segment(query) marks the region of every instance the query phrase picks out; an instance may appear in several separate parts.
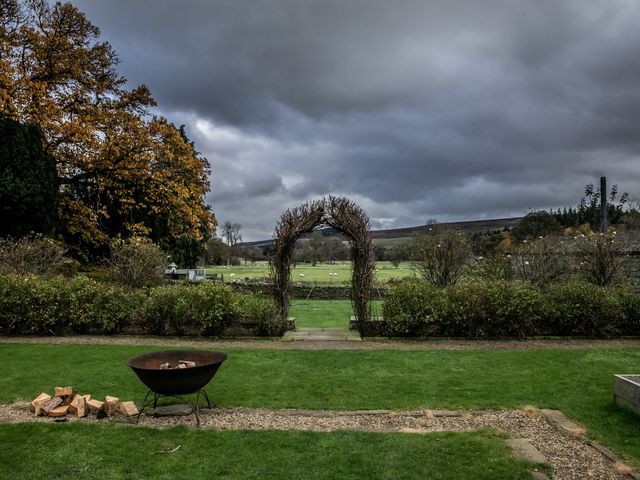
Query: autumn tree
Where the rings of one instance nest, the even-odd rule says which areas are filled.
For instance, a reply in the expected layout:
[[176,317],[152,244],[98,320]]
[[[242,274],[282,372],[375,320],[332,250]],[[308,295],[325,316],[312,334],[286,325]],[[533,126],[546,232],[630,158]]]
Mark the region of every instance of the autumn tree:
[[185,234],[204,242],[215,229],[215,219],[204,203],[204,197],[209,189],[207,160],[197,155],[184,133],[162,117],[149,115],[155,102],[146,86],[125,89],[126,79],[117,73],[118,57],[108,42],[101,41],[99,29],[88,21],[83,13],[69,3],[51,5],[45,0],[0,0],[0,116],[25,124],[36,125],[42,133],[45,152],[56,159],[60,186],[58,192],[59,215],[67,241],[79,243],[91,249],[101,249],[109,244],[109,238],[119,234],[125,237],[141,235],[157,239],[163,236],[177,238]]

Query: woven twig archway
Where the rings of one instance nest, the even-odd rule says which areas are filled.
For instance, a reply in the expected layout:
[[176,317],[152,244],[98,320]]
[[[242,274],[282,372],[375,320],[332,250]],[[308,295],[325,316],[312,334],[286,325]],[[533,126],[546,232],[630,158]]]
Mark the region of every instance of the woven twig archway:
[[282,317],[287,319],[289,304],[289,287],[291,263],[296,242],[300,236],[321,225],[327,225],[336,229],[347,236],[351,245],[352,269],[352,286],[351,299],[361,334],[366,334],[367,321],[370,316],[369,304],[375,264],[375,259],[368,215],[358,205],[346,198],[329,196],[320,200],[311,201],[300,206],[283,212],[274,231],[274,245],[270,261],[270,265],[274,279],[274,297]]

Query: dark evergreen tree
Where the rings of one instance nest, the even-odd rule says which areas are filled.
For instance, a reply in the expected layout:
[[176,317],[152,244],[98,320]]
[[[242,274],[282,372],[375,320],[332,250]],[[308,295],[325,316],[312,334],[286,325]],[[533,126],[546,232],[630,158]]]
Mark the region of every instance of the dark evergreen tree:
[[528,239],[533,239],[560,231],[561,225],[554,214],[544,210],[532,211],[526,214],[524,218],[520,222],[512,231],[512,237],[514,241],[518,243]]
[[48,234],[52,233],[55,225],[57,208],[58,179],[55,159],[44,151],[41,135],[36,127],[24,125],[12,120],[0,118],[0,236],[20,237],[31,232]]

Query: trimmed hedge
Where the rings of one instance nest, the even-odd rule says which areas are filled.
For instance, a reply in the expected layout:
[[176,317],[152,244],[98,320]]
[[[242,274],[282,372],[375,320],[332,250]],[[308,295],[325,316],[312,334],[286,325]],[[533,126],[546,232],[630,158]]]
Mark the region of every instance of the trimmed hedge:
[[215,336],[229,334],[260,335],[275,335],[283,333],[285,323],[276,317],[275,305],[268,299],[235,293],[225,285],[212,283],[173,285],[144,289],[132,289],[98,282],[81,276],[70,279],[60,277],[50,278],[6,276],[0,278],[0,334],[17,335],[111,334],[120,333],[137,334]]
[[612,337],[618,335],[640,335],[640,295],[624,288],[608,289],[581,282],[569,282],[550,286],[546,291],[530,283],[501,281],[477,281],[457,284],[443,289],[435,288],[419,280],[410,280],[390,290],[383,305],[385,335],[397,336],[509,337],[558,336]]

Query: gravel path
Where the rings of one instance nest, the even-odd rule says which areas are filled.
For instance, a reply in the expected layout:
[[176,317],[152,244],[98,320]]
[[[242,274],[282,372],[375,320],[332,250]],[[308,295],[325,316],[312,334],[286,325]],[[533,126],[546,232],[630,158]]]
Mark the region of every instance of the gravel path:
[[[473,411],[462,414],[454,412],[430,411],[365,412],[361,411],[341,412],[331,411],[243,409],[216,409],[211,411],[201,410],[202,428],[221,430],[239,429],[248,430],[274,429],[279,430],[309,430],[325,432],[342,429],[372,432],[401,432],[415,434],[448,431],[464,432],[485,428],[492,428],[507,433],[513,438],[523,438],[532,444],[547,458],[553,469],[553,479],[560,480],[596,479],[601,480],[622,480],[626,477],[618,472],[610,460],[580,437],[569,435],[558,430],[550,424],[534,410],[525,412],[521,410]],[[36,422],[51,423],[52,419],[33,416],[23,405],[0,405],[0,421],[9,423],[24,422]],[[193,416],[153,417],[142,415],[140,426],[156,428],[166,428],[184,424],[193,425]],[[94,417],[78,419],[69,417],[69,422],[93,423],[109,421],[122,423],[126,418],[96,421]]]
[[219,349],[224,348],[251,349],[314,350],[376,350],[380,349],[407,350],[492,350],[561,349],[608,348],[640,347],[640,339],[593,340],[589,339],[559,339],[546,340],[542,339],[524,340],[452,340],[448,339],[406,340],[369,339],[360,342],[348,341],[282,341],[278,339],[243,339],[213,340],[197,338],[115,336],[17,337],[0,336],[0,343],[47,344],[133,345],[191,347]]

